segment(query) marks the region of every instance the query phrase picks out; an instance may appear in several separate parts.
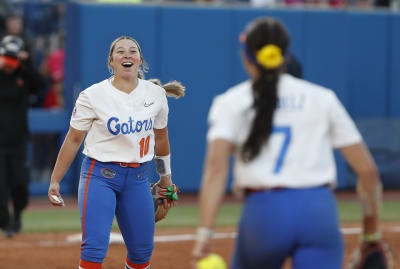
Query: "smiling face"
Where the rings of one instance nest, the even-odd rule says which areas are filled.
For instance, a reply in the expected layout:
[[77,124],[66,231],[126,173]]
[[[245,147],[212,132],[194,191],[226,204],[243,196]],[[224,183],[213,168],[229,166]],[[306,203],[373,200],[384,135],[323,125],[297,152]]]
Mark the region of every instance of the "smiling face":
[[109,67],[114,73],[116,77],[120,77],[126,79],[137,78],[139,69],[139,67],[143,62],[142,60],[140,48],[135,40],[127,37],[121,37],[112,43],[110,50],[110,54],[108,59],[108,63]]

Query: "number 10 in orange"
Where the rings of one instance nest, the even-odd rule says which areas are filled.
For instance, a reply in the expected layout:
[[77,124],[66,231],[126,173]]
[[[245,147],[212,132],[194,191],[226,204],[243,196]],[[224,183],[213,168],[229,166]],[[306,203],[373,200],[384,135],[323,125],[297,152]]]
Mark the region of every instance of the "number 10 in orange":
[[149,149],[150,140],[150,136],[145,137],[147,138],[142,138],[140,141],[140,157],[142,158],[148,153]]

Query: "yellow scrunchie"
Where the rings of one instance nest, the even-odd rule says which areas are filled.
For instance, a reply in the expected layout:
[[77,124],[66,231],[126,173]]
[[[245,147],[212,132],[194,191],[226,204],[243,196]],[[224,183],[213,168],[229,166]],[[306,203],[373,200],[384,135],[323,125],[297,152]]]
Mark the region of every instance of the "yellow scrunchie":
[[284,59],[282,55],[282,50],[277,46],[272,44],[268,44],[263,47],[263,48],[256,52],[256,57],[257,61],[259,64],[267,69],[275,69],[282,65],[284,61]]

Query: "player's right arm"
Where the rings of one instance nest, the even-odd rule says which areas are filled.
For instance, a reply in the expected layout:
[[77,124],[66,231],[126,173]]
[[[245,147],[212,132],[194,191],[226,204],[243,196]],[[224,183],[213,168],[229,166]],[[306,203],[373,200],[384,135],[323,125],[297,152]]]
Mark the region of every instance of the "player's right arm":
[[234,145],[229,141],[225,139],[216,139],[208,142],[207,152],[205,162],[199,199],[199,205],[200,211],[198,233],[197,239],[192,253],[195,260],[199,259],[209,254],[211,246],[212,229],[222,200],[224,196],[228,177],[229,165],[229,159],[234,150]]
[[[56,206],[62,206],[63,204],[60,193],[60,183],[63,178],[68,170],[71,164],[75,158],[78,151],[86,135],[86,131],[81,131],[70,127],[70,128],[63,143],[59,152],[55,166],[52,174],[49,188],[48,193],[49,199],[52,204]],[[62,202],[56,200],[52,195],[56,195]]]
[[358,177],[357,186],[357,192],[361,201],[363,213],[363,231],[365,239],[372,241],[379,239],[379,230],[378,223],[382,192],[382,187],[377,168],[373,159],[369,151],[363,142],[360,143],[340,148],[339,148],[344,157]]

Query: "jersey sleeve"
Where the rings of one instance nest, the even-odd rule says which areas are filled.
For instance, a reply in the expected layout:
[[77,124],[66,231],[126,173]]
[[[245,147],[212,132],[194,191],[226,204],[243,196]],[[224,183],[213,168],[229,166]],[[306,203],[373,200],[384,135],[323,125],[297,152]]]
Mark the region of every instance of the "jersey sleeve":
[[363,140],[354,122],[349,115],[346,110],[337,97],[333,91],[329,91],[329,109],[328,113],[330,125],[330,132],[331,142],[333,147],[338,148],[348,146],[359,143]]
[[158,114],[156,115],[154,123],[154,128],[157,129],[162,129],[166,127],[168,123],[168,116],[169,110],[167,98],[164,89],[162,89],[161,100],[161,108]]
[[216,139],[224,139],[236,144],[237,132],[238,124],[240,120],[240,115],[237,113],[235,113],[228,103],[218,97],[214,98],[214,99],[209,111],[208,120],[209,127],[207,135],[207,141],[210,142]]
[[73,110],[70,122],[71,127],[72,127],[78,130],[85,131],[89,130],[93,122],[93,121],[96,117],[96,115],[90,102],[88,96],[85,92],[81,92],[75,104],[75,106]]

